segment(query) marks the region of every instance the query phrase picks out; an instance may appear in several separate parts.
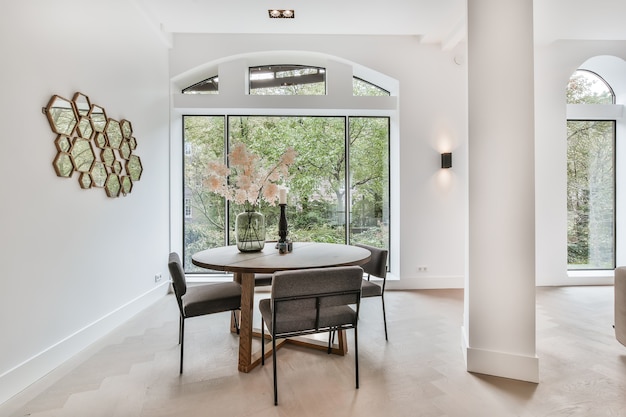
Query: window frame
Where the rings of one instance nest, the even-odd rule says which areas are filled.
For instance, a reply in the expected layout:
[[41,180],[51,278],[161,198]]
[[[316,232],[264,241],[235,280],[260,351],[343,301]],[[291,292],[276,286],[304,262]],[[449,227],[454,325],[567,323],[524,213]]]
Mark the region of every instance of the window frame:
[[[578,68],[573,72],[568,81],[572,79],[578,72],[584,72],[589,74],[594,77],[605,86],[610,95],[612,104],[580,103],[570,103],[566,100],[567,115],[566,120],[566,125],[570,122],[612,122],[613,126],[613,153],[612,157],[613,169],[612,187],[613,187],[612,205],[613,213],[613,246],[612,267],[600,268],[593,267],[587,268],[575,268],[569,261],[569,249],[566,250],[568,258],[566,262],[568,272],[573,273],[595,271],[610,271],[616,267],[618,260],[618,235],[619,229],[618,206],[618,169],[617,164],[619,151],[618,149],[619,137],[618,122],[617,114],[621,114],[621,106],[616,104],[616,95],[611,85],[598,72],[582,68]],[[566,154],[566,163],[570,163],[567,155],[569,148],[568,142]],[[569,186],[569,175],[567,175],[566,182],[568,188]],[[567,238],[567,246],[569,246],[569,232]],[[566,215],[569,217],[569,210]]]
[[[391,253],[392,231],[391,233],[392,215],[391,182],[392,175],[391,146],[391,117],[387,115],[362,115],[357,113],[340,115],[317,115],[301,114],[287,115],[253,114],[249,115],[239,114],[206,112],[202,114],[182,114],[182,141],[181,145],[183,149],[182,155],[181,172],[183,180],[183,212],[187,214],[186,205],[188,200],[192,200],[187,194],[185,180],[185,160],[188,155],[185,150],[189,148],[185,139],[185,117],[214,117],[221,120],[224,125],[224,161],[230,148],[230,117],[251,117],[255,118],[270,117],[288,118],[292,117],[319,118],[342,118],[344,127],[343,148],[345,162],[343,183],[346,190],[350,189],[350,154],[351,140],[350,123],[351,119],[381,119],[386,120],[387,139],[386,144],[386,170],[387,180],[385,188],[387,219],[387,248]],[[351,244],[352,214],[353,199],[350,193],[346,193],[343,206],[344,234],[344,244]],[[228,245],[234,233],[231,227],[233,219],[230,207],[231,203],[224,199],[224,210],[225,216],[224,221],[225,231],[223,244]],[[186,227],[185,223],[189,217],[184,215],[181,220],[182,242],[186,241],[185,231]],[[185,265],[185,274],[206,275],[206,271],[199,271],[188,269],[189,265]],[[186,246],[183,244],[183,259],[187,259]]]

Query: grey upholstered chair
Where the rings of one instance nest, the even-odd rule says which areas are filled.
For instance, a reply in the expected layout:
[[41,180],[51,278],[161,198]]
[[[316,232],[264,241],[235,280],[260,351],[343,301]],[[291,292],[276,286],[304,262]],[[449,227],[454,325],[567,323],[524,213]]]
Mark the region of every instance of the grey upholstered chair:
[[626,266],[620,266],[615,269],[614,296],[614,324],[616,339],[622,344],[626,346]]
[[[365,273],[367,273],[367,279],[364,279],[362,286],[362,298],[375,297],[381,297],[385,335],[385,339],[388,340],[384,296],[386,282],[388,250],[375,247],[363,244],[354,244],[357,246],[367,249],[371,252],[371,258],[366,264],[361,265]],[[372,276],[382,279],[382,282],[378,283],[370,280]]]
[[[358,336],[357,329],[363,271],[359,266],[338,267],[276,272],[273,277],[271,297],[260,301],[259,306],[262,317],[262,340],[264,339],[265,325],[272,336],[273,358],[274,404],[278,405],[276,363],[276,339],[309,334],[337,331],[354,328],[354,347],[356,382],[356,388],[359,388],[358,359]],[[264,366],[265,351],[263,342],[261,357]]]
[[184,271],[178,253],[171,253],[169,256],[168,268],[172,279],[172,284],[179,308],[180,314],[179,331],[180,357],[180,372],[182,375],[183,369],[184,335],[185,319],[219,312],[234,311],[240,308],[241,298],[241,285],[235,282],[227,282],[212,284],[204,284],[187,287]]

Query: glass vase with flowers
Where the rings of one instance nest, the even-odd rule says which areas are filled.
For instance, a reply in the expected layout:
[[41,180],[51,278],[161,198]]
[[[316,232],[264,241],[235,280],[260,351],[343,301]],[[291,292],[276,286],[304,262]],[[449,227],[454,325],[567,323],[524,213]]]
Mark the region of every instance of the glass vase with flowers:
[[209,171],[207,182],[210,190],[232,202],[245,207],[244,211],[236,216],[235,229],[236,243],[239,250],[243,252],[261,251],[265,244],[265,216],[258,211],[261,200],[274,207],[279,197],[279,185],[285,182],[289,177],[289,168],[295,161],[296,154],[293,148],[289,147],[274,164],[265,164],[261,157],[247,149],[246,145],[242,143],[236,143],[228,155],[228,165],[217,161],[209,162],[208,167]]

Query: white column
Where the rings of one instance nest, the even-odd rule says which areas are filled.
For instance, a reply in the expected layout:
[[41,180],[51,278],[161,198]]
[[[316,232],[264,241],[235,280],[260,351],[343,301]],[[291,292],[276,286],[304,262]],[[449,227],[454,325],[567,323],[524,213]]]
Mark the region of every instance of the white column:
[[538,360],[535,347],[535,274],[534,164],[533,27],[533,0],[468,0],[469,172],[468,272],[466,282],[463,340],[468,371],[538,383]]

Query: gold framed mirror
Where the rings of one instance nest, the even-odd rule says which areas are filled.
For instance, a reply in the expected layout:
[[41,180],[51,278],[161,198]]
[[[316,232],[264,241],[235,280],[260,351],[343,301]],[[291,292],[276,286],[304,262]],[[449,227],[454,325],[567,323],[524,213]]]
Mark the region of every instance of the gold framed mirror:
[[59,152],[53,161],[53,165],[58,176],[68,178],[72,176],[74,170],[74,166],[70,154],[66,152]]
[[133,154],[137,146],[131,122],[125,118],[118,121],[108,117],[104,108],[98,105],[92,104],[88,96],[80,92],[76,92],[71,101],[58,95],[53,95],[43,110],[50,124],[52,131],[56,134],[54,144],[57,152],[52,164],[58,177],[70,178],[75,171],[80,173],[78,180],[80,187],[84,189],[97,188],[104,188],[108,197],[117,197],[121,194],[125,196],[131,192],[134,182],[140,179],[143,169],[140,158]]
[[108,176],[104,187],[106,192],[109,197],[118,197],[120,193],[121,185],[118,174],[111,173]]
[[52,129],[55,133],[67,136],[71,136],[77,123],[77,118],[72,103],[68,100],[57,95],[53,95],[45,110],[45,113],[48,119]]

